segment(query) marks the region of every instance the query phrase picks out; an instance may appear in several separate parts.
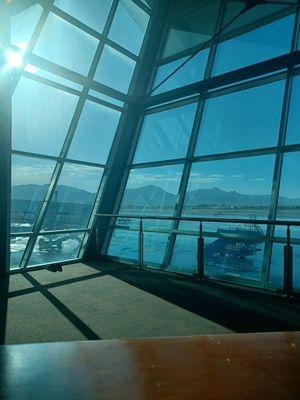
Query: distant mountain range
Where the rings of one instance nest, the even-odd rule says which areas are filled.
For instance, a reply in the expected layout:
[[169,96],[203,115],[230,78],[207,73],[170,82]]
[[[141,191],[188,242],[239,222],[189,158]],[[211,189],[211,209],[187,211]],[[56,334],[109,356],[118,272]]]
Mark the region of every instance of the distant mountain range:
[[[185,205],[189,207],[206,206],[231,207],[268,207],[270,200],[270,195],[258,195],[242,194],[236,191],[225,191],[215,187],[210,189],[200,189],[187,192],[185,201]],[[152,185],[148,185],[140,188],[127,189],[123,201],[124,207],[142,207],[146,205],[153,207],[157,207],[162,204],[166,207],[174,206],[176,199],[176,195],[166,191],[163,189]],[[84,204],[93,202],[96,194],[87,191],[63,185],[59,185],[56,189],[56,199],[62,202]],[[15,200],[40,201],[44,198],[48,185],[35,185],[20,185],[12,187],[12,199]],[[290,207],[300,206],[300,198],[293,199],[285,197],[279,197],[279,204],[282,206]]]
[[[55,196],[58,201],[69,203],[75,203],[82,204],[89,203],[93,202],[95,197],[95,193],[87,192],[89,191],[81,190],[76,188],[63,185],[58,185],[55,191],[56,192]],[[12,191],[11,196],[13,200],[41,201],[44,198],[48,188],[48,185],[39,185],[31,184],[29,185],[24,185],[12,186]]]

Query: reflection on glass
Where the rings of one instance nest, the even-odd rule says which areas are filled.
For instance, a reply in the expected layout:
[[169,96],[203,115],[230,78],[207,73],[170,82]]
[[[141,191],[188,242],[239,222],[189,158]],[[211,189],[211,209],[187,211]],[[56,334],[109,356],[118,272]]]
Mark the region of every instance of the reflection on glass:
[[[129,259],[137,261],[138,259],[138,232],[118,229],[113,231],[113,233],[109,247],[108,251],[108,255],[119,257],[123,259]],[[168,236],[169,235],[157,233],[145,232],[144,235],[144,262],[147,264],[156,264],[161,265],[163,262]]]
[[45,218],[43,229],[46,230],[69,229],[78,229],[85,228],[88,222],[90,216],[102,175],[103,169],[101,168],[88,166],[77,164],[65,163],[62,172],[55,190],[54,196],[52,199]]
[[149,19],[149,15],[145,12],[133,2],[130,0],[120,0],[117,8],[111,28],[109,34],[109,38],[128,50],[135,54],[139,54],[140,50],[148,23]]
[[120,213],[137,213],[141,215],[171,215],[173,212],[175,204],[183,167],[182,165],[173,165],[175,166],[170,166],[135,169],[131,170],[126,187],[120,209]]
[[185,157],[187,150],[192,129],[197,104],[193,103],[188,105],[148,115],[145,116],[140,136],[134,160],[135,163],[172,159]]
[[277,82],[213,98],[207,100],[205,104],[203,115],[196,148],[196,155],[222,153],[263,147],[276,146],[278,141],[281,113],[285,82],[283,80]]
[[28,241],[28,237],[11,237],[10,244],[10,270],[19,268],[22,257],[26,247]]
[[300,121],[299,115],[300,93],[300,77],[296,76],[293,80],[293,85],[291,101],[289,113],[289,118],[288,123],[286,140],[286,144],[300,144],[300,133],[299,129]]
[[189,275],[192,275],[197,272],[197,237],[195,236],[181,235],[177,235],[176,238],[175,245],[173,251],[172,258],[167,270],[169,271],[181,273]]
[[207,238],[205,241],[205,272],[208,276],[223,279],[247,278],[248,279],[259,280],[261,276],[261,272],[264,252],[264,236],[259,236],[259,232],[253,232],[253,237],[251,240],[251,235],[249,231],[245,232],[245,229],[239,229],[238,234],[235,230],[232,234],[227,228],[219,232],[219,236],[216,238]]
[[[218,229],[218,237],[205,237],[205,275],[215,278],[224,279],[245,278],[257,280],[260,279],[263,258],[264,240],[263,236],[260,237],[253,234],[253,238],[251,238],[251,231],[239,228],[235,230],[233,226],[232,229]],[[170,266],[167,270],[189,274],[197,273],[197,237],[180,235],[177,236]]]
[[57,64],[74,71],[80,74],[87,75],[98,45],[98,40],[52,13],[50,13],[47,19],[34,50],[34,54],[35,54]]
[[183,11],[181,7],[181,13],[172,20],[164,52],[164,57],[166,57],[179,52],[208,41],[213,35],[215,31],[215,27],[219,9],[219,1],[210,1],[200,0],[197,5],[197,7],[194,6]]
[[[162,92],[168,91],[183,86],[202,80],[204,77],[209,51],[209,49],[205,49],[199,53],[193,58],[189,61],[171,77],[169,79],[153,92],[153,95],[158,94]],[[188,56],[163,65],[158,68],[157,73],[153,87],[155,87],[167,77],[171,73],[185,61],[188,57]]]
[[12,145],[13,149],[55,156],[59,154],[67,133],[78,100],[77,96],[62,91],[29,79],[21,78],[15,91],[12,98]]
[[213,75],[217,75],[260,62],[288,53],[290,50],[293,27],[294,16],[288,16],[239,36],[221,43],[218,46],[213,72]]
[[112,0],[91,0],[87,1],[77,0],[55,0],[54,5],[60,8],[72,16],[76,18],[100,33],[102,32],[107,18],[112,4]]
[[[279,196],[277,210],[277,218],[287,220],[300,221],[300,189],[299,185],[300,179],[300,152],[293,153],[288,153],[284,155],[283,167],[282,171]],[[286,227],[282,226],[277,226],[275,230],[276,236],[286,237]],[[293,238],[300,238],[300,227],[294,227],[292,232]]]
[[83,239],[84,233],[66,233],[64,234],[58,234],[42,235],[38,236],[36,243],[34,247],[33,252],[28,265],[31,266],[64,261],[72,260],[78,258],[78,253]]
[[38,4],[36,4],[13,16],[10,21],[11,26],[10,39],[12,44],[26,51],[26,49],[33,34],[35,28],[37,24],[42,13],[43,8]]
[[106,45],[104,48],[102,55],[95,74],[95,80],[101,83],[124,93],[127,93],[132,77],[136,62],[122,54],[111,47]]
[[120,116],[120,112],[87,100],[83,109],[71,146],[68,154],[68,158],[85,161],[105,164],[110,150],[111,146],[118,124]]
[[[169,216],[173,214],[182,173],[183,165],[175,165],[160,167],[135,169],[131,170],[123,197],[119,212],[121,214],[161,216]],[[171,225],[170,221],[156,220],[144,220],[144,228],[161,228],[168,229]],[[132,227],[137,227],[139,221],[135,219],[129,219],[125,224]]]
[[47,192],[48,187],[56,162],[43,159],[26,157],[14,155],[12,157],[12,176],[11,199],[11,232],[31,232],[41,206]]
[[[279,288],[283,288],[283,281],[284,259],[284,244],[278,243],[274,243],[272,247],[272,251],[271,266],[270,271],[269,282]],[[300,291],[300,246],[293,245],[293,286],[296,291]]]

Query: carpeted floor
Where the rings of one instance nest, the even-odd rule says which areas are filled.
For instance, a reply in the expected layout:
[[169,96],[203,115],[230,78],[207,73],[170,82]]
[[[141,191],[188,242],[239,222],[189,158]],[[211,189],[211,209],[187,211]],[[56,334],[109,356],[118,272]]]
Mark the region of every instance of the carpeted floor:
[[63,267],[63,272],[52,273],[44,270],[10,276],[6,332],[6,343],[18,343],[120,338],[133,338],[166,336],[211,334],[237,332],[300,330],[300,304],[289,304],[283,299],[273,295],[257,292],[247,289],[210,282],[197,283],[169,274],[152,271],[141,271],[121,265],[104,262],[85,264],[79,263]]

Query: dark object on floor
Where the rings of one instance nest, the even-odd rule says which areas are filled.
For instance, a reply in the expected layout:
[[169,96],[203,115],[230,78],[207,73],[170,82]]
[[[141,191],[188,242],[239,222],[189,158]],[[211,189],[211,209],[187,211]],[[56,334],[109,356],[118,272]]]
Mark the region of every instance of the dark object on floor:
[[52,264],[47,267],[47,270],[53,272],[62,272],[62,265],[58,263],[54,264]]

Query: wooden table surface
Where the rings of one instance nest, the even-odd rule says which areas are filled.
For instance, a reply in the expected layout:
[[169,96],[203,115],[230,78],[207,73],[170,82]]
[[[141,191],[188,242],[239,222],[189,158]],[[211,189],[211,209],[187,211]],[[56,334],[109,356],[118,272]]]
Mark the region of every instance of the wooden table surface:
[[126,341],[114,340],[0,346],[0,399],[60,400],[73,399],[189,399],[249,399],[253,400],[266,399],[283,399],[287,400],[300,399],[300,333],[265,333],[263,334],[243,334],[131,340]]

